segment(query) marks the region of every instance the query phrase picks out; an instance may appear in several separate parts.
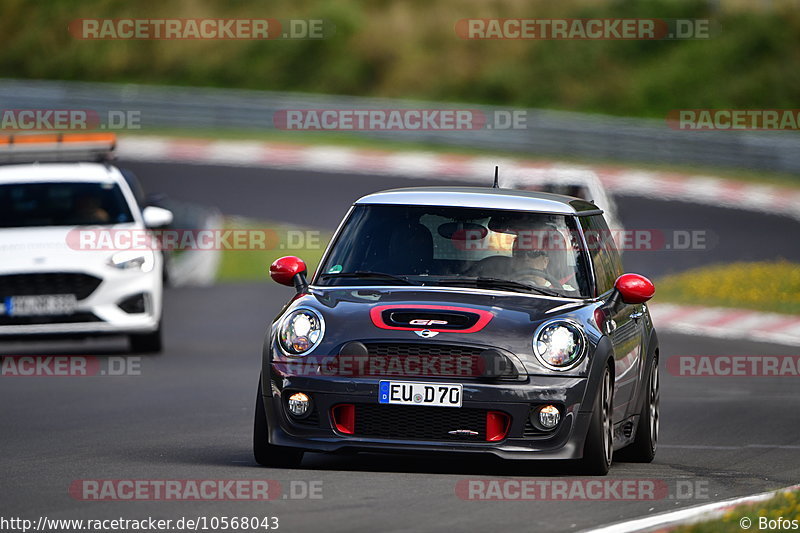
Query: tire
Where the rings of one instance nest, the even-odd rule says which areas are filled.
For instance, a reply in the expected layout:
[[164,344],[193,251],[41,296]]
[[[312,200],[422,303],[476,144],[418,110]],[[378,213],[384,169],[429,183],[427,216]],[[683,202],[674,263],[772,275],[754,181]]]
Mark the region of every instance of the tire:
[[253,448],[255,461],[260,465],[268,467],[281,468],[296,468],[301,464],[304,453],[302,450],[270,444],[268,440],[268,428],[266,416],[261,390],[261,381],[259,381],[256,400],[253,442]]
[[160,324],[156,331],[144,334],[135,334],[129,335],[130,350],[134,353],[146,354],[159,353],[162,351],[162,334],[161,327]]
[[613,383],[610,371],[607,366],[603,373],[598,390],[586,441],[584,445],[583,457],[579,463],[579,470],[584,474],[605,476],[608,472],[613,460]]
[[650,369],[645,398],[637,427],[635,440],[621,452],[622,459],[627,462],[648,463],[653,461],[657,448],[660,421],[659,420],[660,384],[658,365],[658,359],[654,358]]

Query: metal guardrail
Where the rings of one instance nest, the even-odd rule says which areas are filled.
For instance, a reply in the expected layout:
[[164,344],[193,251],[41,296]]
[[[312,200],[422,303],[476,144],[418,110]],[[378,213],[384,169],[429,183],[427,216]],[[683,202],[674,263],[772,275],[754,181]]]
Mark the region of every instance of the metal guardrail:
[[[445,145],[516,151],[530,155],[566,157],[571,156],[637,162],[662,162],[743,168],[800,173],[800,132],[715,131],[681,131],[670,129],[665,121],[527,109],[527,129],[491,129],[452,131],[353,131],[353,135]],[[459,105],[387,99],[223,89],[0,79],[0,109],[74,109],[91,110],[103,117],[108,111],[132,110],[139,113],[142,131],[152,128],[189,128],[249,130],[274,130],[273,117],[276,112],[289,109],[418,109],[422,108],[479,109],[490,116],[497,111],[507,112],[511,109],[492,106]]]

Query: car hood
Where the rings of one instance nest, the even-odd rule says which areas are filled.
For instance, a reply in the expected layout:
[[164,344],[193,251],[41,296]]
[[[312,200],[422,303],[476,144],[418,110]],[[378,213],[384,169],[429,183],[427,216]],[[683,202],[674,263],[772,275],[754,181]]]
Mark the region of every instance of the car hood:
[[325,288],[315,287],[310,291],[309,298],[321,305],[330,309],[351,304],[362,306],[406,304],[412,307],[417,304],[422,305],[463,306],[487,309],[496,315],[503,312],[526,313],[532,322],[555,309],[567,307],[577,307],[583,305],[583,301],[569,298],[544,297],[504,291],[446,287],[410,287],[379,287],[363,288],[345,287]]
[[[72,271],[85,269],[92,266],[101,267],[114,254],[115,250],[89,250],[80,248],[77,230],[72,227],[52,226],[48,227],[18,228],[0,228],[0,269],[3,273],[18,272]],[[113,226],[103,226],[102,229],[136,229],[136,224],[121,224]],[[86,227],[86,229],[101,229],[97,227]]]
[[[310,307],[320,312],[325,322],[326,332],[316,354],[336,355],[342,345],[350,341],[373,342],[420,342],[491,348],[496,348],[514,354],[530,374],[544,370],[535,359],[532,348],[533,336],[538,326],[544,322],[559,318],[571,319],[588,328],[587,336],[595,342],[601,334],[593,329],[592,315],[598,304],[590,301],[489,290],[433,287],[376,287],[366,288],[344,287],[312,287],[309,292],[295,298],[287,308]],[[390,323],[383,319],[396,309],[410,312],[406,316],[426,318],[440,309],[454,313],[475,313],[481,317],[476,325],[458,330],[444,330],[435,325],[417,325]],[[433,337],[423,337],[418,333],[427,329],[436,333]]]

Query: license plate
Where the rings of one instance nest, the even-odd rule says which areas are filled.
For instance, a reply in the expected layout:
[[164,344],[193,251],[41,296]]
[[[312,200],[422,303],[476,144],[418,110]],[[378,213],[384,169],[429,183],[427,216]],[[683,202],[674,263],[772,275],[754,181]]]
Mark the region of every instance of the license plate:
[[402,381],[380,381],[378,402],[382,404],[394,404],[428,406],[461,407],[462,403],[462,384],[408,382]]
[[75,295],[70,294],[68,295],[47,295],[25,296],[13,296],[5,298],[4,305],[6,314],[10,316],[36,316],[59,315],[66,315],[74,313],[77,303]]

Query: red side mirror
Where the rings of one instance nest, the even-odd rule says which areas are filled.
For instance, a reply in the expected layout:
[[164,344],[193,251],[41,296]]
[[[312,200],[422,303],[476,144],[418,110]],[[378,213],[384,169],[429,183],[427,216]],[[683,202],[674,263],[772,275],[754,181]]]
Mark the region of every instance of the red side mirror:
[[655,292],[654,284],[647,278],[638,274],[628,273],[620,276],[615,283],[615,287],[620,294],[623,301],[628,304],[638,304],[643,303],[651,299]]
[[294,280],[296,275],[300,274],[305,275],[307,268],[305,262],[300,258],[293,256],[286,256],[278,259],[270,265],[270,277],[276,282],[283,285],[291,286],[295,286]]

